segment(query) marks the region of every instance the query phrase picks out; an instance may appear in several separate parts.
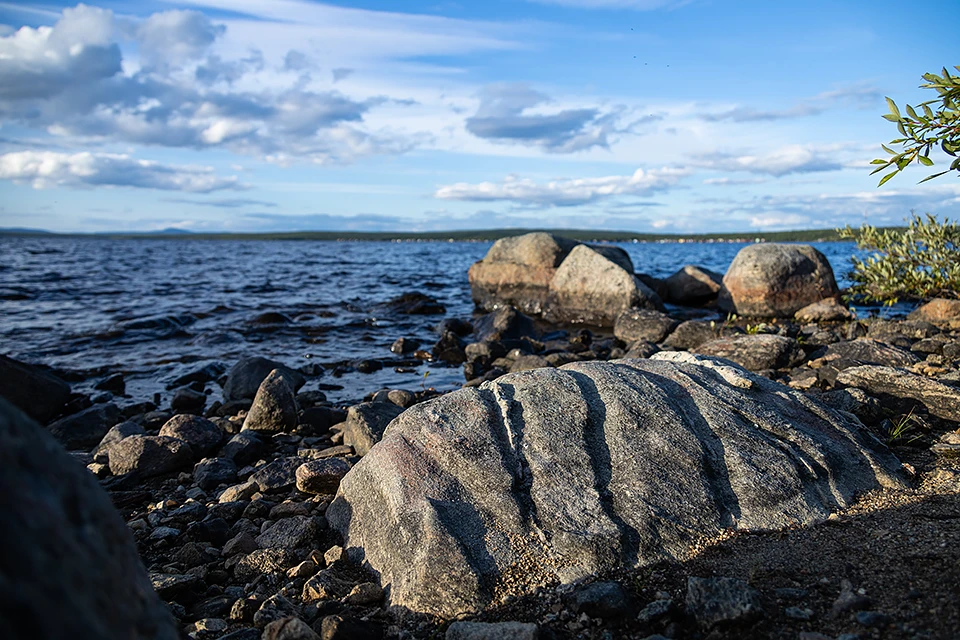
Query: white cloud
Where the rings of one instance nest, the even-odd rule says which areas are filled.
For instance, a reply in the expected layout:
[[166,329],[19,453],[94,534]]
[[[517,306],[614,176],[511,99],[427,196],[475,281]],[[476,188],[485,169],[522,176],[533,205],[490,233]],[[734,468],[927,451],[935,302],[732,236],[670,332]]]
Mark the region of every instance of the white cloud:
[[710,169],[728,171],[742,171],[779,177],[794,173],[804,173],[835,171],[843,169],[847,163],[840,158],[840,154],[847,149],[848,145],[837,144],[823,145],[808,144],[808,145],[795,144],[781,147],[766,153],[736,155],[725,153],[696,154],[691,162],[696,166]]
[[588,9],[625,9],[645,11],[678,6],[686,4],[691,0],[529,0],[538,3]]
[[222,178],[217,176],[212,168],[208,167],[166,165],[118,154],[95,154],[87,152],[72,154],[43,151],[23,151],[0,155],[0,178],[18,183],[28,183],[38,190],[61,186],[76,187],[113,186],[202,193],[231,189],[244,189],[235,177]]
[[218,37],[224,33],[225,29],[222,25],[214,25],[202,13],[195,11],[171,10],[153,14],[139,24],[136,29],[136,38],[140,45],[140,53],[142,61],[151,66],[165,66],[200,59]]
[[666,168],[646,171],[639,168],[633,175],[557,180],[541,184],[529,179],[520,179],[512,176],[499,183],[485,182],[477,184],[460,183],[439,187],[433,195],[441,199],[481,202],[490,201],[509,201],[522,204],[544,206],[577,206],[617,196],[649,196],[674,186],[689,173],[685,168]]

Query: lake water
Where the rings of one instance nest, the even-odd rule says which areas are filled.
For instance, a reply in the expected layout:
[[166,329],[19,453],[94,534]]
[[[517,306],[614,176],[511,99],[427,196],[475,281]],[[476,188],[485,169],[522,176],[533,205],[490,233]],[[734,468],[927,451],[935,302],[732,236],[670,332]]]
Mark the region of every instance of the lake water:
[[[0,354],[74,373],[74,379],[94,374],[93,379],[73,386],[84,391],[108,371],[125,373],[128,394],[141,401],[160,391],[169,400],[166,382],[213,361],[229,366],[245,355],[267,356],[296,368],[322,366],[326,371],[319,381],[344,387],[327,393],[333,401],[351,401],[383,386],[418,389],[425,383],[447,391],[463,383],[461,369],[437,364],[403,363],[388,348],[400,336],[418,338],[427,349],[436,339],[435,326],[444,316],[470,317],[473,311],[467,280],[468,266],[483,257],[491,243],[469,242],[367,242],[126,239],[0,236]],[[662,278],[691,263],[723,273],[743,243],[622,243],[638,271]],[[411,290],[431,295],[447,306],[445,316],[393,315],[382,304]],[[842,287],[854,247],[851,242],[813,243],[829,258]],[[350,371],[338,377],[331,374],[339,363],[371,358],[384,360],[384,369],[369,375]],[[291,321],[281,324],[261,324],[256,319],[267,312],[283,314]],[[395,367],[406,364],[414,372],[397,373]],[[305,389],[316,389],[317,380],[310,381]]]

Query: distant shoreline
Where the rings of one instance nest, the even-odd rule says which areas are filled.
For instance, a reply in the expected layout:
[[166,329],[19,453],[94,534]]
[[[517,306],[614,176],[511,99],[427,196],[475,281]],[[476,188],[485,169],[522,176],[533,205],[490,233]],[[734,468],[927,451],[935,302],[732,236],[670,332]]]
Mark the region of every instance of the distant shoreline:
[[840,239],[836,229],[825,229],[745,233],[664,234],[576,229],[512,229],[424,232],[378,232],[310,231],[262,233],[194,233],[190,232],[90,233],[58,233],[39,230],[0,230],[0,237],[36,237],[134,239],[258,241],[267,240],[308,241],[383,241],[428,242],[462,241],[489,242],[505,237],[540,231],[581,241],[618,242],[693,242],[697,243],[772,242],[800,242],[835,241]]

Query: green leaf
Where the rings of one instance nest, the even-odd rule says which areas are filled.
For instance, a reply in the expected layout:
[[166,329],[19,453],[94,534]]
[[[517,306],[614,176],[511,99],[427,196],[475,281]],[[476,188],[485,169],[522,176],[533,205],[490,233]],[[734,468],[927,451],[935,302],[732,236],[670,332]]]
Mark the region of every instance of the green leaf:
[[949,172],[949,169],[948,171],[944,171],[939,173],[933,174],[930,175],[919,181],[918,184],[919,184],[923,183],[932,179],[943,175]]
[[882,116],[882,117],[887,120],[893,122],[899,122],[901,117],[893,115],[889,114],[886,114]]
[[922,107],[923,111],[927,118],[932,119],[934,118],[934,114],[933,112],[927,104],[923,104]]
[[897,174],[897,171],[895,171],[883,177],[880,181],[878,185],[878,187],[882,186],[893,177]]
[[900,112],[896,104],[893,100],[886,96],[886,101],[891,114],[895,115],[898,119],[902,117],[901,116]]
[[897,153],[885,145],[881,144],[881,147],[887,152],[892,155],[896,155]]
[[913,107],[908,104],[906,106],[906,110],[909,116],[915,120],[919,120],[919,117]]
[[922,155],[917,157],[919,158],[918,159],[921,164],[925,166],[933,166],[934,162],[927,157]]
[[875,159],[870,162],[870,164],[877,165],[875,164],[886,165],[890,163],[886,160],[882,159]]

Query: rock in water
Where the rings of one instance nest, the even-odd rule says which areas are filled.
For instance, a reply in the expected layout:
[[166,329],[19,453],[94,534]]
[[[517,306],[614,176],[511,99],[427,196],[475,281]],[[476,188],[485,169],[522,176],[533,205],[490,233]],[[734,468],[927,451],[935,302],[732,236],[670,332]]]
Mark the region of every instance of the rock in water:
[[551,322],[583,323],[600,326],[613,326],[617,318],[623,311],[633,308],[662,309],[663,305],[659,297],[633,274],[586,245],[579,245],[573,249],[557,270],[549,286],[549,292],[544,311],[544,318]]
[[615,567],[647,565],[683,552],[694,538],[727,530],[768,530],[821,521],[865,490],[902,484],[899,461],[858,423],[788,388],[719,360],[675,352],[656,354],[651,360],[575,363],[563,367],[515,373],[414,406],[393,422],[382,440],[344,477],[337,497],[326,513],[329,523],[341,532],[352,560],[362,562],[378,573],[390,604],[449,617],[479,610],[503,595],[527,593],[553,581],[571,582]]
[[538,314],[542,312],[549,286],[557,268],[577,243],[575,241],[545,233],[533,233],[497,240],[483,259],[471,266],[468,275],[473,299],[478,307],[491,311],[503,305],[512,305],[526,313]]
[[64,452],[45,431],[7,403],[0,400],[0,520],[3,524],[3,542],[0,546],[0,602],[4,603],[0,620],[0,636],[7,640],[94,638],[109,640],[153,639],[174,640],[180,636],[171,613],[153,591],[130,531],[90,472]]
[[57,415],[69,399],[70,393],[69,385],[55,376],[36,367],[0,355],[0,395],[21,409],[34,419],[45,423]]
[[259,388],[253,403],[244,421],[243,429],[261,432],[275,433],[280,432],[291,432],[295,430],[298,422],[298,409],[294,393],[282,371],[275,369],[264,379]]
[[279,369],[295,393],[305,384],[305,378],[299,373],[277,362],[260,357],[249,357],[241,360],[229,371],[223,390],[224,401],[233,401],[254,398],[263,380],[275,369]]
[[723,288],[720,293],[719,302],[722,309],[745,316],[760,317],[791,317],[802,308],[827,298],[836,298],[839,292],[831,266],[824,255],[809,245],[762,243],[748,246],[739,251],[723,279]]

